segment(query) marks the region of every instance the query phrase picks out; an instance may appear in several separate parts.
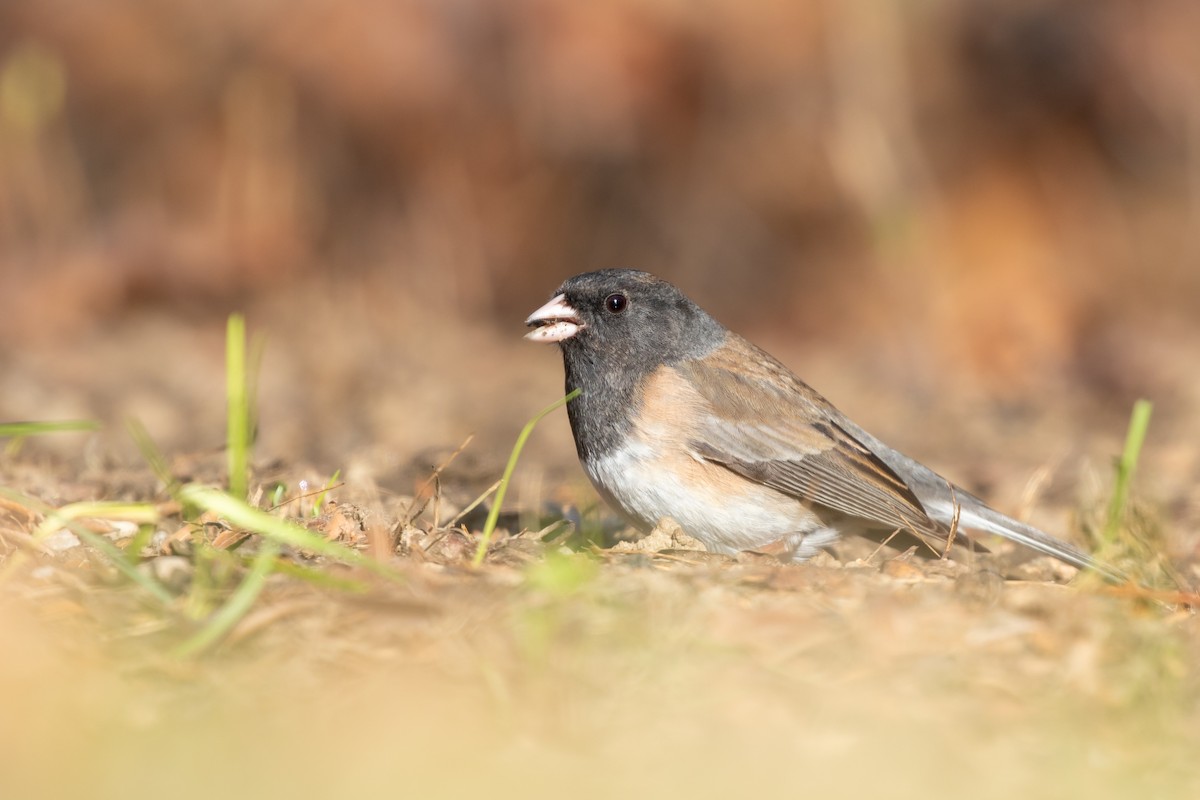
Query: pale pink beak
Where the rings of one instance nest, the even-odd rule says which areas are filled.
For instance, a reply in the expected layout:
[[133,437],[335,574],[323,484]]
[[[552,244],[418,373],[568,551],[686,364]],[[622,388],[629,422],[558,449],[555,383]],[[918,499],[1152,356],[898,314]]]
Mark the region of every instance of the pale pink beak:
[[531,314],[526,321],[526,326],[536,326],[535,329],[526,334],[524,338],[537,342],[551,343],[564,341],[576,335],[585,325],[574,308],[567,303],[564,295],[559,294]]

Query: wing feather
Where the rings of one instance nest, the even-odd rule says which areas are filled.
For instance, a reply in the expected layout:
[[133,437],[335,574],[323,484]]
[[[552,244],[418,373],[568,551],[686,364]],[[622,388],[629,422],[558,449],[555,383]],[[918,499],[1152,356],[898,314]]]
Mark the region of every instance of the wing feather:
[[879,529],[900,529],[914,534],[941,550],[945,545],[945,530],[929,518],[917,496],[891,468],[839,424],[837,411],[823,398],[775,360],[743,340],[733,341],[706,359],[687,362],[676,367],[702,397],[707,407],[689,445],[698,456],[778,491],[852,517]]

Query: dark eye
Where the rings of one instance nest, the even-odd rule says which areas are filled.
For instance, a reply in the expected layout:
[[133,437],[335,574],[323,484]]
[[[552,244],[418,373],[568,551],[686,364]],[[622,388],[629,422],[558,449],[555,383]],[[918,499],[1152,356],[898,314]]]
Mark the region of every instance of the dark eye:
[[625,295],[619,293],[615,293],[606,297],[604,304],[605,308],[611,313],[616,314],[622,313],[627,307],[628,301]]

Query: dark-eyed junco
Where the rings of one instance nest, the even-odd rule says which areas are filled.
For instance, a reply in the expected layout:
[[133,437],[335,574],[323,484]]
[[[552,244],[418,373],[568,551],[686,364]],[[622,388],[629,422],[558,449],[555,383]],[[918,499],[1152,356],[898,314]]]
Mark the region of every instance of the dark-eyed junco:
[[582,389],[567,407],[580,461],[599,493],[637,527],[647,531],[668,516],[712,551],[731,553],[773,545],[801,561],[848,533],[883,539],[895,532],[915,538],[936,552],[943,553],[952,537],[967,543],[966,531],[996,534],[1079,567],[1091,568],[1116,581],[1123,576],[1070,544],[995,511],[984,502],[864,431],[773,357],[726,329],[671,284],[644,272],[614,268],[571,277],[526,320],[532,341],[558,343],[563,353],[567,390]]

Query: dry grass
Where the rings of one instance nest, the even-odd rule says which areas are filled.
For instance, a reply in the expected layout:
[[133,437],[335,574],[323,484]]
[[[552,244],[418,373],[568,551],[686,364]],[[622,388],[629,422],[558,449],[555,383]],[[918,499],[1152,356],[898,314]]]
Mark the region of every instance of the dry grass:
[[[806,566],[781,566],[766,556],[731,559],[694,551],[573,553],[530,537],[500,536],[481,569],[470,568],[476,533],[431,527],[427,516],[404,525],[410,501],[401,497],[383,507],[328,503],[319,518],[298,507],[291,516],[348,545],[370,549],[370,532],[398,532],[397,583],[331,564],[316,564],[322,583],[277,573],[218,650],[199,660],[170,655],[195,628],[181,613],[196,567],[185,559],[177,607],[162,609],[82,547],[46,557],[1,588],[2,684],[12,687],[0,736],[9,764],[0,780],[4,794],[106,797],[394,794],[399,789],[422,796],[558,796],[565,785],[584,798],[652,791],[702,797],[734,793],[925,796],[1128,796],[1132,791],[1183,798],[1200,789],[1191,756],[1200,734],[1200,630],[1193,615],[1107,592],[1059,584],[1069,574],[1042,560],[1018,567],[873,557],[868,546]],[[371,495],[378,487],[346,485],[332,494]],[[1021,570],[1029,579],[1003,581],[996,570]],[[312,559],[293,549],[290,558],[301,566]],[[22,521],[10,506],[7,526]]]

